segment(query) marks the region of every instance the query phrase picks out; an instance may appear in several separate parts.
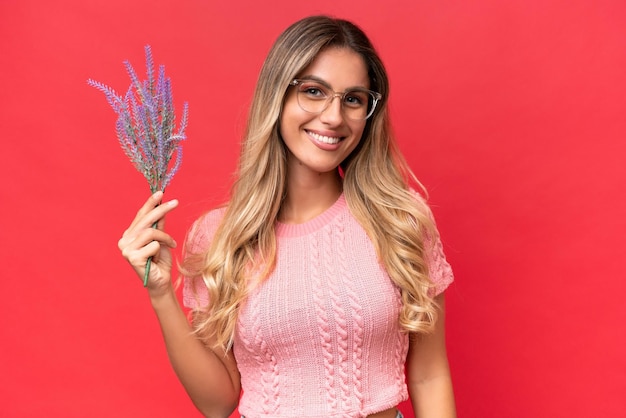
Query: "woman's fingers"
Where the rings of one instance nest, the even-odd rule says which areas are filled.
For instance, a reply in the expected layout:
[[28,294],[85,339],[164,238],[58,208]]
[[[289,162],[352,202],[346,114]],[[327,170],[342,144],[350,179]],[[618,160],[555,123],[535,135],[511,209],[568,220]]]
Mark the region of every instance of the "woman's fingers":
[[[163,193],[157,192],[150,196],[139,210],[128,228],[118,242],[118,246],[124,258],[128,261],[139,276],[143,278],[147,261],[152,258],[149,282],[154,287],[159,288],[170,285],[170,280],[172,260],[170,249],[177,246],[175,240],[164,231],[165,216],[178,205],[178,200],[173,200],[162,203]],[[153,228],[154,223],[157,227]]]
[[147,259],[152,256],[152,260],[149,279],[149,283],[163,285],[167,286],[170,281],[172,260],[170,252],[167,247],[161,247],[157,241],[153,241],[145,246],[136,250],[127,252],[127,260],[136,272],[140,278],[144,278]]
[[127,248],[123,251],[123,255],[134,268],[138,271],[144,269],[147,261],[151,257],[156,258],[160,252],[161,248],[158,242],[153,241],[146,245],[138,249],[132,248]]
[[145,269],[148,259],[152,257],[151,279],[155,280],[161,277],[169,276],[169,270],[171,267],[171,261],[170,248],[175,248],[177,244],[173,238],[163,231],[157,229],[147,228],[134,235],[127,235],[121,238],[118,244],[123,256],[129,263],[141,278],[145,273]]
[[128,229],[134,228],[141,219],[145,217],[145,215],[159,205],[162,199],[163,195],[163,191],[157,191],[149,197],[142,207],[138,211],[134,219]]
[[156,222],[158,229],[163,229],[165,215],[178,205],[178,200],[172,200],[160,205],[156,206],[154,201],[151,202],[152,197],[139,211],[129,227],[123,234],[123,238],[129,236],[135,236],[138,232],[150,227],[151,228]]
[[[162,230],[164,223],[165,215],[178,205],[178,201],[174,200],[159,204],[159,202],[163,195],[162,192],[157,192],[150,197],[139,210],[135,218],[129,227],[123,234],[118,243],[118,247],[121,251],[123,256],[129,260],[134,265],[137,261],[137,251],[149,245],[150,250],[146,260],[150,256],[157,256],[160,249],[161,245],[171,248],[175,248],[177,244],[173,238]],[[158,223],[158,228],[151,227],[154,223]],[[154,241],[158,245],[151,245]]]
[[163,196],[162,192],[157,192],[151,196],[138,211],[136,216],[129,227],[128,231],[150,227],[156,222],[162,219],[164,216],[178,205],[178,201],[175,199],[162,204],[160,203]]
[[176,241],[167,233],[158,229],[146,228],[133,235],[128,234],[122,237],[118,242],[118,246],[124,256],[126,256],[125,252],[134,251],[140,248],[144,247],[152,242],[157,242],[170,248],[175,248],[177,245]]

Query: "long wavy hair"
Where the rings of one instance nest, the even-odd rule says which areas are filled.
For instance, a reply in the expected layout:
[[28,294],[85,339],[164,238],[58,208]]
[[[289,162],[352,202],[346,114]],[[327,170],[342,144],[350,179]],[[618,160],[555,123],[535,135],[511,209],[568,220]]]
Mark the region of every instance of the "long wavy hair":
[[214,346],[227,350],[232,346],[238,311],[245,301],[249,291],[248,281],[252,272],[263,278],[273,271],[276,258],[275,224],[286,190],[286,149],[279,133],[281,111],[290,82],[312,63],[321,50],[331,47],[347,48],[359,54],[367,65],[371,89],[380,93],[382,97],[374,113],[368,120],[359,145],[341,165],[345,198],[351,211],[373,242],[380,260],[390,277],[400,290],[403,303],[399,320],[402,330],[415,333],[430,332],[436,320],[436,305],[429,293],[431,286],[425,254],[425,243],[429,234],[436,234],[428,209],[423,199],[410,188],[416,186],[425,192],[396,147],[390,127],[387,104],[389,92],[388,78],[384,66],[369,40],[362,30],[349,21],[323,16],[312,16],[294,23],[279,36],[262,66],[254,95],[242,144],[238,170],[224,214],[207,251],[201,254],[188,254],[181,267],[181,273],[195,281],[193,288],[206,285],[210,302],[205,309],[195,312],[195,329],[199,335]]

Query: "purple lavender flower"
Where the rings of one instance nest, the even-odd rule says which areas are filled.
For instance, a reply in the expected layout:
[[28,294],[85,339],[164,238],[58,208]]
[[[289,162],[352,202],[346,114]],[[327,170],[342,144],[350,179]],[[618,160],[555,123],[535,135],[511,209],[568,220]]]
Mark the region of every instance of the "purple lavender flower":
[[137,169],[147,179],[152,193],[159,190],[164,191],[179,168],[182,161],[182,142],[186,137],[185,133],[188,115],[188,104],[184,103],[182,119],[177,131],[170,79],[165,76],[165,67],[160,65],[156,81],[154,77],[154,66],[150,47],[148,44],[145,48],[147,73],[147,80],[140,81],[131,64],[126,60],[124,64],[129,75],[131,83],[124,97],[120,96],[111,88],[90,78],[87,83],[103,92],[108,102],[119,117],[116,122],[116,134],[125,153]]
[[[147,179],[152,193],[166,188],[179,168],[182,161],[182,141],[186,138],[185,133],[188,115],[188,104],[184,103],[183,114],[178,131],[175,125],[176,120],[173,103],[170,79],[165,76],[164,66],[160,65],[156,83],[154,77],[154,66],[150,46],[145,46],[147,79],[141,82],[130,63],[126,60],[124,63],[132,83],[123,98],[111,88],[90,78],[87,83],[103,92],[108,102],[119,117],[116,122],[116,134],[125,153],[137,169]],[[147,260],[143,283],[145,288],[147,284],[152,257]],[[156,229],[157,222],[151,226]]]

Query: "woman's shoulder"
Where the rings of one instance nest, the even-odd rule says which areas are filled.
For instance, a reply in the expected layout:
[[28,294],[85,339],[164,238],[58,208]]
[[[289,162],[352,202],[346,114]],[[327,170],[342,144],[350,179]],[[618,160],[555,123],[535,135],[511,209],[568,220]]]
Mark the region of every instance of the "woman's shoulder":
[[191,228],[216,229],[223,217],[226,210],[226,204],[209,210],[196,219]]
[[427,197],[425,189],[419,190],[409,186],[408,190],[412,198],[414,204],[418,211],[428,216],[431,221],[434,221],[434,217],[431,209],[427,201]]
[[423,190],[419,190],[414,187],[408,187],[408,190],[410,194],[414,199],[420,203],[425,204],[426,202],[426,191],[422,189]]
[[226,210],[226,205],[209,210],[195,220],[187,233],[186,246],[187,251],[191,253],[198,253],[204,251],[215,234],[220,224]]

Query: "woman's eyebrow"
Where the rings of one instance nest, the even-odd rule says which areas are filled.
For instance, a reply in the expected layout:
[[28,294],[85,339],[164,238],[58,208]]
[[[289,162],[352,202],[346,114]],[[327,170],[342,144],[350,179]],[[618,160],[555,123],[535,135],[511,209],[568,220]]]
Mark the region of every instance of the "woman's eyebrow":
[[316,76],[312,75],[304,75],[306,76],[298,77],[298,78],[302,80],[310,81],[314,81],[327,87],[330,89],[332,89],[329,83],[322,79]]
[[[334,90],[330,84],[321,78],[314,75],[305,75],[297,78],[301,80],[314,81],[320,84],[321,84],[329,89],[334,91]],[[351,86],[344,90],[345,91],[358,90],[369,90],[367,87],[359,85],[355,85],[357,86]]]

